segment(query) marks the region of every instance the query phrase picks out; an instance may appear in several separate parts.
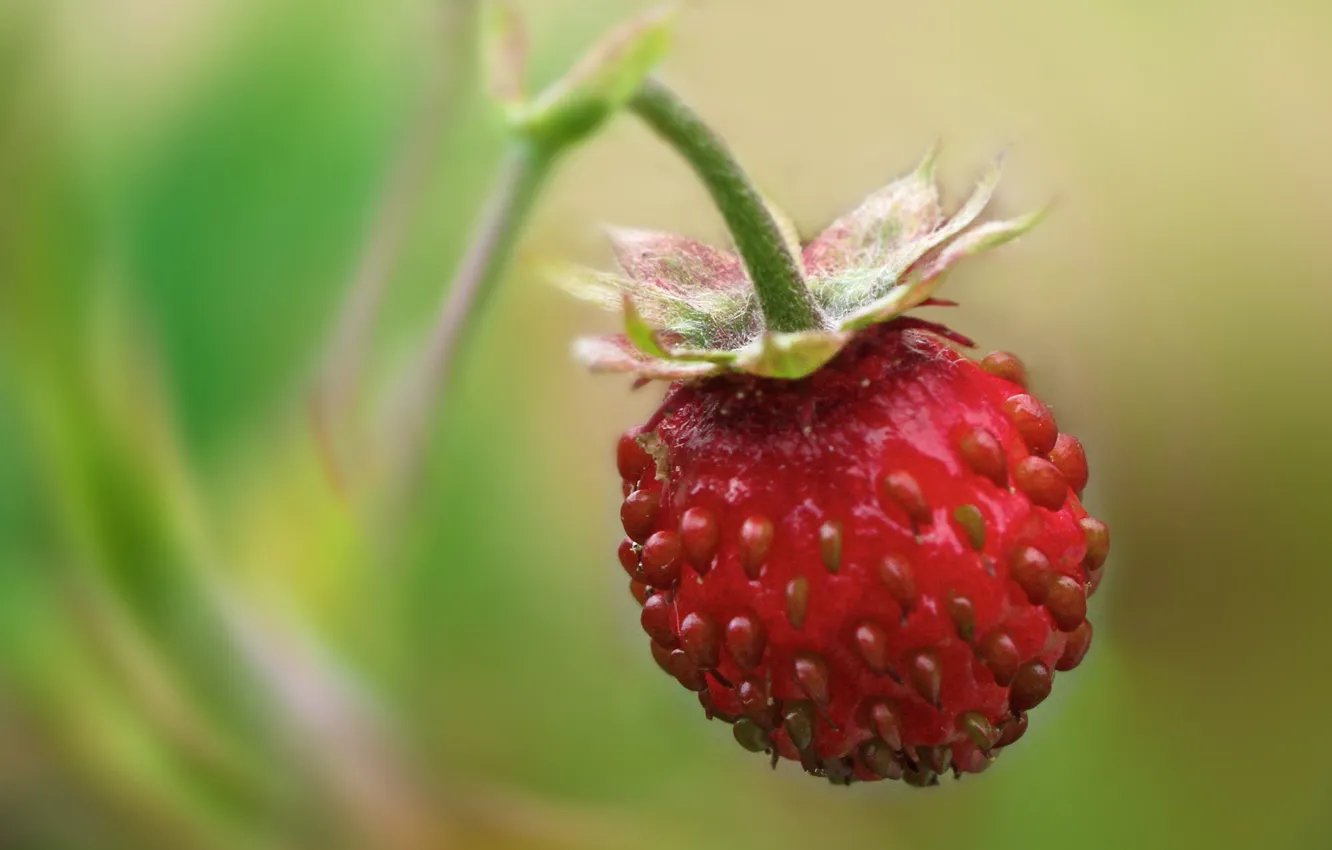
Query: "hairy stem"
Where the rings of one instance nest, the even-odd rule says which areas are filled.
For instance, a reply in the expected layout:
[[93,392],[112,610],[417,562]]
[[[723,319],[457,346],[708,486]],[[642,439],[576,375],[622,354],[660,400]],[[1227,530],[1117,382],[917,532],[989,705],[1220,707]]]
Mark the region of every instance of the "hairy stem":
[[708,190],[725,220],[756,289],[767,327],[773,331],[794,332],[823,327],[823,320],[796,261],[768,207],[723,141],[665,85],[649,78],[630,102],[630,108],[687,161]]
[[390,475],[397,479],[419,461],[432,417],[444,398],[458,356],[479,313],[506,268],[541,187],[553,164],[554,156],[548,150],[516,140],[506,154],[497,179],[470,244],[445,295],[414,374],[410,375],[404,394],[389,423]]

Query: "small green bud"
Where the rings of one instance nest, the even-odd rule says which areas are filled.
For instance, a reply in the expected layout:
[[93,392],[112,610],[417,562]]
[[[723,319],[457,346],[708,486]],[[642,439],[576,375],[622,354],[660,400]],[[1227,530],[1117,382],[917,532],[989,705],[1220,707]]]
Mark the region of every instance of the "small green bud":
[[668,49],[675,15],[673,8],[660,8],[637,17],[606,36],[572,69],[533,100],[524,104],[512,99],[513,92],[522,90],[511,83],[514,65],[521,66],[521,60],[513,60],[512,45],[522,42],[514,39],[512,25],[496,31],[490,55],[501,57],[501,70],[492,72],[492,81],[506,81],[492,87],[501,101],[509,106],[509,119],[516,132],[548,151],[559,150],[591,134],[632,97]]

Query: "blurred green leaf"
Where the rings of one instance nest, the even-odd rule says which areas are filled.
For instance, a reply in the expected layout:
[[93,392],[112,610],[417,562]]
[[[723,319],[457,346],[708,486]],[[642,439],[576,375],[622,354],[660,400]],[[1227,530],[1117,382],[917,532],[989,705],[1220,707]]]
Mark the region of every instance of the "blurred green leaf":
[[194,99],[191,109],[160,142],[135,180],[126,213],[131,242],[132,277],[162,343],[188,434],[197,446],[212,451],[242,426],[293,396],[311,364],[313,349],[348,278],[379,178],[387,170],[393,132],[402,122],[409,91],[389,92],[352,72],[344,56],[355,49],[352,27],[313,24],[303,15],[288,15],[263,39],[244,50],[244,61],[227,68]]

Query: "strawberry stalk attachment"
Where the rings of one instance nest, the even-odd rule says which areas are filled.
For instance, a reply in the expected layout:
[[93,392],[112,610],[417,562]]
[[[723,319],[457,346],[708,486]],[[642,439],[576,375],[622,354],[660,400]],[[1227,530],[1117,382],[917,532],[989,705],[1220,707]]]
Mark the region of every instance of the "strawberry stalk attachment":
[[824,319],[807,286],[803,275],[798,241],[791,239],[791,228],[782,226],[731,154],[725,143],[665,85],[655,79],[646,80],[630,103],[630,108],[687,161],[703,182],[724,219],[755,289],[766,328],[779,332],[816,331],[824,326]]

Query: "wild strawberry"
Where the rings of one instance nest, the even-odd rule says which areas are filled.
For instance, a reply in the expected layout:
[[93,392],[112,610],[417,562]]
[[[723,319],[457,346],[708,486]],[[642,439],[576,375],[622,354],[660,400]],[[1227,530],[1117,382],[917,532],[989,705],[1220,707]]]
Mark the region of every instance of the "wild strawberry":
[[1057,673],[1078,666],[1091,642],[1086,600],[1100,578],[1109,543],[1107,526],[1088,516],[1078,498],[1089,474],[1079,441],[1058,431],[1052,411],[1027,391],[1025,369],[1015,356],[996,352],[975,363],[949,344],[970,342],[938,325],[902,315],[929,299],[943,273],[962,257],[1009,240],[1033,225],[1035,217],[969,228],[995,188],[997,168],[956,216],[942,218],[929,158],[914,173],[885,188],[802,249],[802,271],[824,327],[790,333],[769,332],[740,259],[682,238],[638,231],[614,234],[622,274],[584,277],[582,291],[626,308],[627,334],[581,344],[593,368],[674,380],[658,412],[619,441],[617,461],[625,486],[620,562],[629,573],[655,660],[685,687],[698,692],[706,714],[733,724],[736,740],[747,749],[799,761],[807,771],[837,783],[888,778],[931,786],[943,772],[979,772],[1027,730],[1027,713],[1048,697]]

